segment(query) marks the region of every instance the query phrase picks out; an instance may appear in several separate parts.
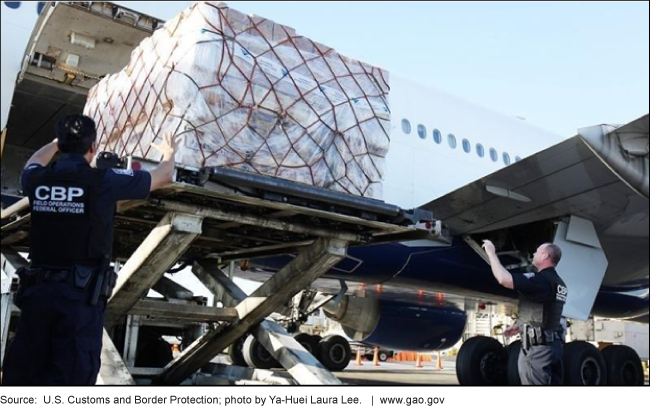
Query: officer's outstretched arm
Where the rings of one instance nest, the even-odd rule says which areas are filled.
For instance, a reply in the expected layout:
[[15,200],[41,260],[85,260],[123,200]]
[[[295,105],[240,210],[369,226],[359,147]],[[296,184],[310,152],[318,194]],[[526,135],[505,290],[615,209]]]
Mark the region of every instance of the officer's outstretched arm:
[[59,150],[58,145],[58,141],[56,138],[55,140],[41,148],[41,149],[34,153],[30,159],[26,162],[25,168],[30,166],[36,164],[43,166],[48,166],[56,154]]
[[511,273],[506,270],[501,263],[496,253],[496,250],[492,242],[485,239],[483,247],[488,255],[493,273],[499,284],[508,289],[514,289],[514,281]]
[[152,145],[152,147],[159,151],[163,155],[160,164],[150,173],[152,178],[150,191],[154,191],[172,182],[173,182],[173,177],[175,166],[175,153],[178,147],[178,142],[172,133],[163,135],[163,142],[158,145]]

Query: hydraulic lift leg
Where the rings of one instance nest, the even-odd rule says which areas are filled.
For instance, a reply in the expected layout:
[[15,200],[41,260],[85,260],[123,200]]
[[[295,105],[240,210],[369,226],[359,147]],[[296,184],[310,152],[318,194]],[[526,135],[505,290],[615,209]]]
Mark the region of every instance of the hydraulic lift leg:
[[106,331],[104,331],[102,352],[101,357],[101,368],[97,383],[98,385],[115,386],[119,385],[122,386],[131,386],[136,384],[128,370],[121,356],[115,347],[111,339]]
[[265,320],[269,316],[278,308],[287,303],[290,299],[325,273],[346,256],[348,243],[340,240],[320,239],[300,253],[297,258],[276,274],[254,293],[237,306],[241,320],[232,323],[209,333],[193,344],[166,368],[164,373],[155,380],[154,384],[171,385],[177,385],[197,371],[225,349]]
[[2,269],[8,280],[3,284],[1,306],[1,327],[0,365],[4,365],[4,361],[7,343],[13,305],[13,294],[10,290],[12,278],[18,269],[28,266],[28,262],[16,252],[8,248],[2,250],[1,257]]
[[202,231],[202,218],[193,216],[170,213],[163,219],[126,263],[120,272],[116,288],[107,308],[105,325],[109,331],[119,323],[129,310],[133,308],[176,262],[194,241],[198,238]]
[[[290,373],[297,383],[304,385],[341,385],[340,381],[316,359],[308,352],[282,327],[276,323],[269,321],[264,321],[256,328],[252,332],[263,347]],[[204,268],[198,264],[194,267],[194,272],[201,281],[210,285],[219,285],[226,295],[224,303],[227,307],[236,303],[240,303],[246,299],[246,294],[220,270],[216,267],[206,263]]]

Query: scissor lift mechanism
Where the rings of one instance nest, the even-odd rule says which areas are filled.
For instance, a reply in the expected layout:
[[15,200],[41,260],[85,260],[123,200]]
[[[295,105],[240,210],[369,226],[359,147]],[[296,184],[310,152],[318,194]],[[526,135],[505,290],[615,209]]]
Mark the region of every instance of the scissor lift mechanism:
[[[373,200],[355,197],[273,178],[220,168],[199,171],[177,168],[176,182],[155,193],[147,200],[120,203],[117,210],[113,260],[123,264],[115,291],[109,302],[106,315],[106,331],[110,332],[128,317],[127,329],[136,329],[145,319],[182,320],[188,323],[207,323],[208,328],[169,365],[153,373],[153,384],[180,385],[198,372],[225,349],[247,334],[253,334],[290,374],[298,384],[340,384],[338,380],[281,327],[266,319],[344,258],[350,246],[425,239],[445,239],[442,229],[429,212],[403,210],[398,207]],[[24,198],[2,212],[2,266],[10,284],[16,270],[28,263],[17,253],[29,250],[29,204]],[[248,297],[221,270],[227,263],[286,253],[298,253],[296,258]],[[180,299],[192,298],[190,293],[163,276],[177,264],[192,266],[193,272],[224,306],[223,308],[201,306],[182,300],[160,301],[144,299],[151,288],[169,293],[164,296]],[[128,368],[107,333],[104,338],[100,382],[106,384],[133,384],[132,375],[135,343],[126,343],[125,350]],[[3,286],[2,305],[2,358],[3,362],[12,304],[12,295],[8,286]],[[147,169],[152,163],[140,161],[142,168]]]

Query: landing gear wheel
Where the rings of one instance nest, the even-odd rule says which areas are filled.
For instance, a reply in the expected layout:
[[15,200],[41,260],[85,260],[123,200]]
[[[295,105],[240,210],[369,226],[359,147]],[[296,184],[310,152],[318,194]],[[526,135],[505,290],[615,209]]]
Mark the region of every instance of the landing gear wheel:
[[233,344],[229,348],[228,354],[231,360],[232,365],[236,366],[245,367],[249,367],[244,356],[243,349],[244,351],[244,344],[245,338],[241,338],[243,339],[238,340]]
[[457,375],[460,384],[466,386],[502,386],[507,384],[508,380],[507,368],[508,362],[508,354],[505,348],[495,339],[484,337],[475,337],[466,341],[459,352],[457,360]]
[[339,372],[345,370],[351,361],[352,353],[349,342],[344,338],[340,336],[331,336],[321,340],[319,347],[319,359],[324,366],[333,372]]
[[641,360],[635,350],[629,347],[621,345],[606,347],[602,352],[607,370],[607,384],[611,386],[643,386],[645,381],[643,368]]
[[255,337],[251,335],[244,341],[243,352],[245,360],[248,366],[258,369],[268,369],[279,368],[280,364],[275,359],[261,344]]
[[508,353],[508,386],[522,386],[521,378],[520,377],[518,364],[519,358],[521,354],[521,349],[522,345],[521,341],[515,341],[509,345],[507,349]]
[[566,345],[564,349],[564,357],[565,379],[564,384],[568,386],[602,386],[607,384],[607,371],[604,359],[600,352],[592,345],[586,342],[573,342]]
[[300,344],[309,352],[315,357],[318,357],[319,353],[319,345],[322,339],[320,336],[312,336],[306,333],[302,333],[295,336],[294,339]]

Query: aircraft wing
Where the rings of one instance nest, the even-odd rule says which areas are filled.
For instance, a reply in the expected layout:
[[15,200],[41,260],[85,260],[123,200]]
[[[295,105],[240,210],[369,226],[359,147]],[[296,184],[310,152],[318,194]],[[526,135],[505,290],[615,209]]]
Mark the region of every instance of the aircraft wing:
[[609,227],[634,214],[634,222],[646,222],[637,227],[637,234],[648,235],[648,114],[640,119],[616,129],[605,126],[592,127],[580,130],[580,134],[548,149],[422,206],[431,211],[449,227],[453,235],[475,234],[562,216],[576,215],[592,221],[599,227]]
[[[649,182],[648,167],[649,119],[647,115],[626,125],[617,127],[603,125],[580,130],[578,135],[526,159],[433,201],[423,206],[449,227],[452,235],[468,235],[485,233],[551,219],[579,218],[581,227],[574,227],[583,231],[586,223],[593,237],[575,241],[580,248],[595,248],[604,253],[606,273],[598,276],[605,286],[648,287]],[[579,261],[590,260],[589,256],[581,255]],[[571,239],[571,224],[566,239]]]

